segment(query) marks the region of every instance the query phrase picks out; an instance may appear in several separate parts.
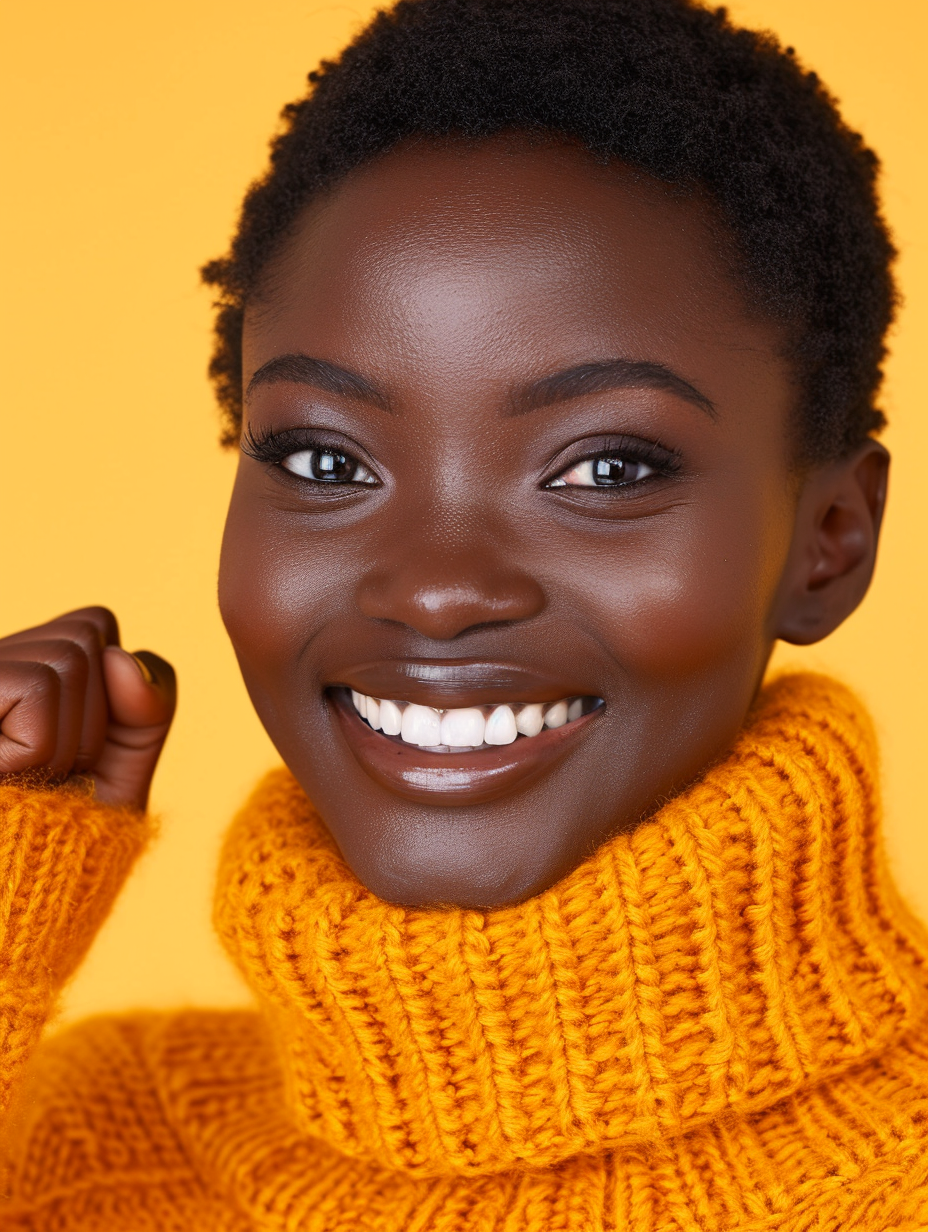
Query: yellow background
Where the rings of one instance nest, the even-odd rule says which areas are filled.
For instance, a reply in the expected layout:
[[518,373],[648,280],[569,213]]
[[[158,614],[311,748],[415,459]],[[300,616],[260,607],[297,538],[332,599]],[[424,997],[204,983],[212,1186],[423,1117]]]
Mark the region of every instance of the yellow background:
[[[3,126],[10,136],[2,157],[3,419],[0,440],[0,631],[9,632],[78,605],[103,602],[118,612],[129,648],[154,648],[176,663],[181,683],[180,711],[155,785],[154,804],[164,818],[162,840],[139,867],[66,999],[64,1017],[141,1005],[237,1002],[245,995],[209,930],[209,898],[219,837],[238,800],[275,755],[251,711],[215,607],[216,554],[235,459],[216,447],[216,420],[205,376],[210,323],[209,296],[198,287],[197,266],[225,248],[243,187],[259,172],[280,105],[303,92],[304,75],[323,56],[333,55],[373,11],[368,3],[322,5],[291,0],[161,0],[157,5],[116,0],[9,5],[4,24]],[[886,439],[896,455],[892,497],[876,584],[862,609],[827,644],[784,657],[834,671],[852,682],[873,706],[885,749],[889,843],[903,888],[927,917],[928,627],[928,406],[924,358],[928,289],[925,123],[928,4],[915,0],[737,0],[730,6],[738,21],[772,28],[821,74],[884,160],[886,208],[902,251],[901,278],[908,304],[895,334],[886,403],[893,425]]]

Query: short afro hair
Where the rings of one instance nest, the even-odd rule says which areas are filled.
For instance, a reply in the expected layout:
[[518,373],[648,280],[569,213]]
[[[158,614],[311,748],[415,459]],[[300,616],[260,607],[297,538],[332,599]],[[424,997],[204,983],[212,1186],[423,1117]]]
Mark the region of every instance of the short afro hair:
[[219,291],[211,375],[224,416],[224,442],[238,440],[242,415],[242,328],[246,304],[309,200],[348,173],[410,137],[482,139],[508,130],[549,133],[579,143],[599,159],[631,165],[678,189],[708,193],[736,245],[738,274],[751,303],[785,327],[801,393],[799,428],[801,460],[812,465],[847,456],[886,422],[875,402],[895,300],[891,271],[894,249],[878,205],[876,156],[843,121],[829,92],[771,35],[734,27],[723,8],[711,10],[691,0],[403,0],[377,15],[340,57],[309,74],[309,93],[283,109],[283,131],[272,141],[269,171],[249,188],[228,255],[203,266],[203,280]]

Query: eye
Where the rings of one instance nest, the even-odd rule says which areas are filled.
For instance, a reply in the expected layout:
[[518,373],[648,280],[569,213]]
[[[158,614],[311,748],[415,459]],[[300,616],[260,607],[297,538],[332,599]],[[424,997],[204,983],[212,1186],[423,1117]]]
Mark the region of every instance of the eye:
[[371,471],[355,458],[348,454],[332,449],[304,449],[287,455],[279,462],[283,468],[298,476],[317,482],[340,484],[356,483],[373,484],[377,482]]
[[656,468],[640,461],[633,460],[616,455],[600,455],[577,463],[550,481],[546,486],[550,488],[569,486],[612,488],[631,485],[657,473]]

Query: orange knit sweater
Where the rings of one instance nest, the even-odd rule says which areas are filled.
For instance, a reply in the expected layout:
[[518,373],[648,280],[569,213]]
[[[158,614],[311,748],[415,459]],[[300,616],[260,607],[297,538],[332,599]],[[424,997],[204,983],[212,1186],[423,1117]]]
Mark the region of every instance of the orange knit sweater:
[[354,879],[293,779],[283,770],[270,775],[235,823],[222,856],[216,907],[217,929],[257,995],[255,1011],[154,1013],[92,1020],[33,1049],[59,988],[79,960],[147,833],[143,820],[70,793],[0,789],[0,1096],[13,1095],[4,1119],[5,1169],[0,1228],[39,1232],[255,1232],[533,1232],[914,1231],[928,1226],[928,941],[894,894],[880,845],[872,731],[854,699],[832,681],[797,675],[767,689],[732,754],[633,833],[614,838],[558,885],[520,906],[489,911],[403,909],[377,900]]

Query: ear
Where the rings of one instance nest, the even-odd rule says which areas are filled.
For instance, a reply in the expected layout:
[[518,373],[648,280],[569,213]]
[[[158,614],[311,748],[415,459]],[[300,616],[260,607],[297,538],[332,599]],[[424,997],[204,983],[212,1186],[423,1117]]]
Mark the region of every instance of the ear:
[[799,497],[792,545],[775,607],[774,637],[796,644],[811,644],[829,635],[857,608],[869,586],[875,563],[879,532],[886,498],[889,460],[888,450],[872,439],[847,459],[812,470],[806,478]]

